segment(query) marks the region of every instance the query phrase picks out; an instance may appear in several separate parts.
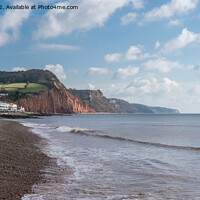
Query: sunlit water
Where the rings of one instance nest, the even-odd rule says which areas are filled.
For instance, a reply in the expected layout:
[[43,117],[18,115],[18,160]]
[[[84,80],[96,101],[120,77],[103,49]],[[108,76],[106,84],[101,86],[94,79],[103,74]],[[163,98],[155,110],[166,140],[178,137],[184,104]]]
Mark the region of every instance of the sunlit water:
[[101,115],[83,115],[61,116],[44,117],[40,119],[35,119],[19,120],[26,126],[31,127],[34,132],[47,140],[48,144],[43,149],[45,153],[52,157],[57,159],[57,163],[60,168],[60,172],[47,173],[49,179],[53,176],[52,181],[39,185],[33,186],[34,194],[28,194],[24,196],[23,200],[31,199],[58,200],[67,199],[71,200],[76,199],[87,200],[114,199],[112,200],[129,199],[162,200],[168,199],[189,200],[200,200],[200,115],[143,115],[123,114]]

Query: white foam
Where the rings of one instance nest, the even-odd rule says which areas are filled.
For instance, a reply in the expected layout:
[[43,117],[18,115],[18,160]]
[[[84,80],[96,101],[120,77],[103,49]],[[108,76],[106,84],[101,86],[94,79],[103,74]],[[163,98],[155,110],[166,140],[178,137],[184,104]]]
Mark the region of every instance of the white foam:
[[77,127],[62,126],[61,126],[56,129],[56,130],[60,132],[76,133],[85,132],[87,132],[92,131],[90,129]]
[[47,124],[41,124],[26,122],[22,122],[20,123],[27,127],[32,128],[33,128],[34,133],[35,131],[35,129],[57,129],[55,130],[59,132],[76,133],[92,132],[93,132],[95,131],[85,128],[78,127],[66,126],[60,126],[56,127],[54,126],[50,126]]
[[[51,134],[53,130],[65,133],[65,132],[72,133],[78,133],[88,131],[92,131],[90,130],[85,128],[75,127],[62,126],[58,127],[53,126],[49,127],[48,124],[40,124],[27,122],[23,122],[20,124],[24,124],[22,125],[32,128],[32,131],[43,138],[48,139],[48,145],[43,149],[44,153],[48,155],[49,157],[56,158],[57,164],[60,166],[68,166],[73,169],[75,169],[74,173],[74,177],[78,178],[79,176],[79,174],[77,168],[78,166],[76,162],[73,157],[69,156],[72,153],[71,150],[62,145],[58,139],[56,138],[54,134]],[[81,167],[80,165],[79,168]]]
[[21,122],[21,124],[25,126],[30,128],[45,129],[52,129],[56,127],[50,126],[47,124],[41,124],[26,122]]
[[[76,169],[76,162],[73,157],[67,156],[70,154],[70,150],[61,145],[59,141],[54,137],[52,133],[52,129],[55,130],[61,127],[50,127],[49,128],[48,124],[39,124],[26,122],[22,122],[23,125],[32,128],[32,131],[43,138],[48,139],[48,145],[45,145],[45,148],[42,149],[45,154],[52,158],[56,158],[56,161],[58,165],[62,168],[67,166],[73,170],[75,172],[72,174],[67,174],[68,181],[70,182],[79,177],[79,174]],[[35,192],[36,190],[36,194],[27,194],[21,199],[24,200],[32,200],[37,199],[41,200],[52,199],[47,197],[55,194],[54,193],[54,192],[58,194],[59,194],[60,186],[63,190],[66,186],[61,183],[51,183],[50,186],[47,182],[47,184],[34,185],[33,188]],[[65,130],[63,129],[67,130],[66,127],[62,129],[62,126],[60,130]],[[55,190],[56,191],[52,192],[52,187],[54,191]],[[73,131],[73,128],[69,129]],[[65,174],[62,175],[65,176]]]

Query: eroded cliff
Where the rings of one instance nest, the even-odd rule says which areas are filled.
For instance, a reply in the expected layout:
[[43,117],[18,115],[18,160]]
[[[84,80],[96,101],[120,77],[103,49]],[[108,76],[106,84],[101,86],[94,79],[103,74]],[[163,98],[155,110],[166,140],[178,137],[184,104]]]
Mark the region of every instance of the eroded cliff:
[[88,107],[88,106],[77,97],[69,92],[60,82],[54,82],[54,86],[53,89],[42,92],[40,94],[20,99],[16,102],[19,106],[23,106],[24,107],[26,111],[31,112],[45,113],[45,114],[66,113],[72,114],[73,113],[84,113],[93,112],[93,110],[89,108]]
[[118,111],[111,105],[103,94],[100,90],[79,90],[71,89],[69,91],[78,97],[83,101],[87,103],[89,107],[95,111],[95,112],[110,113],[118,113]]

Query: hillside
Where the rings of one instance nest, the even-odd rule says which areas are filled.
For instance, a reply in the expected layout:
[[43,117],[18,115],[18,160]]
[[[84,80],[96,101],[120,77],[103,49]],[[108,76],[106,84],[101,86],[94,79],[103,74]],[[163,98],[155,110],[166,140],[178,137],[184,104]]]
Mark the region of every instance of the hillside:
[[150,107],[155,114],[179,114],[179,111],[176,109],[167,108],[163,107]]
[[52,72],[45,70],[27,70],[29,71],[9,72],[0,72],[0,101],[13,102],[19,106],[23,106],[26,111],[33,112],[43,113],[47,114],[60,113],[87,113],[92,111],[87,105],[78,98],[69,92],[65,87],[57,78]]
[[49,90],[54,88],[54,82],[59,82],[59,81],[55,75],[51,72],[46,70],[39,70],[33,69],[33,70],[14,72],[0,72],[0,93],[3,94],[7,94],[7,96],[1,97],[0,100],[4,100],[5,101],[7,100],[16,101],[22,98],[24,98],[30,96],[39,94],[40,92]]
[[19,83],[26,83],[28,82],[33,83],[37,83],[46,85],[50,89],[52,88],[54,84],[52,83],[55,81],[59,81],[55,75],[51,72],[46,70],[32,69],[33,70],[24,71],[12,72],[8,72],[0,71],[0,84],[4,84]]
[[70,89],[69,91],[75,95],[83,101],[92,109],[94,109],[95,112],[114,113],[118,113],[118,112],[108,101],[103,95],[103,93],[99,90],[80,90]]
[[156,114],[178,114],[179,112],[178,110],[169,108],[161,107],[151,107],[146,105],[131,103],[128,102],[120,99],[112,98],[107,100],[109,101],[109,103],[113,105],[120,113],[139,113]]
[[107,100],[110,102],[108,103],[112,104],[115,108],[116,109],[121,113],[154,113],[148,106],[140,104],[136,104],[130,103],[126,101],[118,99],[112,98]]

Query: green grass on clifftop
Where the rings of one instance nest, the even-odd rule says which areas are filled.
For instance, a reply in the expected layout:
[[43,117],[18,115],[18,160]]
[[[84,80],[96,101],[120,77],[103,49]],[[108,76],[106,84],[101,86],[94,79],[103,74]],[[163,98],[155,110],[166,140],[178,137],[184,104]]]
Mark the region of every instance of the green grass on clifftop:
[[39,92],[48,90],[48,87],[44,85],[36,83],[32,83],[30,84],[29,85],[26,89],[21,90],[23,91],[21,92],[30,93],[35,92]]
[[0,90],[3,91],[1,90],[11,91],[15,91],[19,89],[23,89],[25,87],[26,83],[15,83],[13,84],[0,84]]
[[0,101],[6,101],[4,102],[10,101],[14,102],[19,100],[20,99],[32,96],[33,95],[37,95],[41,92],[53,89],[55,87],[55,83],[59,83],[59,81],[55,75],[51,72],[47,70],[33,69],[32,70],[12,72],[0,71]]
[[36,83],[31,83],[28,85],[25,83],[14,83],[10,84],[0,84],[0,92],[5,91],[10,92],[14,92],[18,90],[19,92],[28,93],[40,92],[43,91],[48,90],[48,87],[44,85]]

